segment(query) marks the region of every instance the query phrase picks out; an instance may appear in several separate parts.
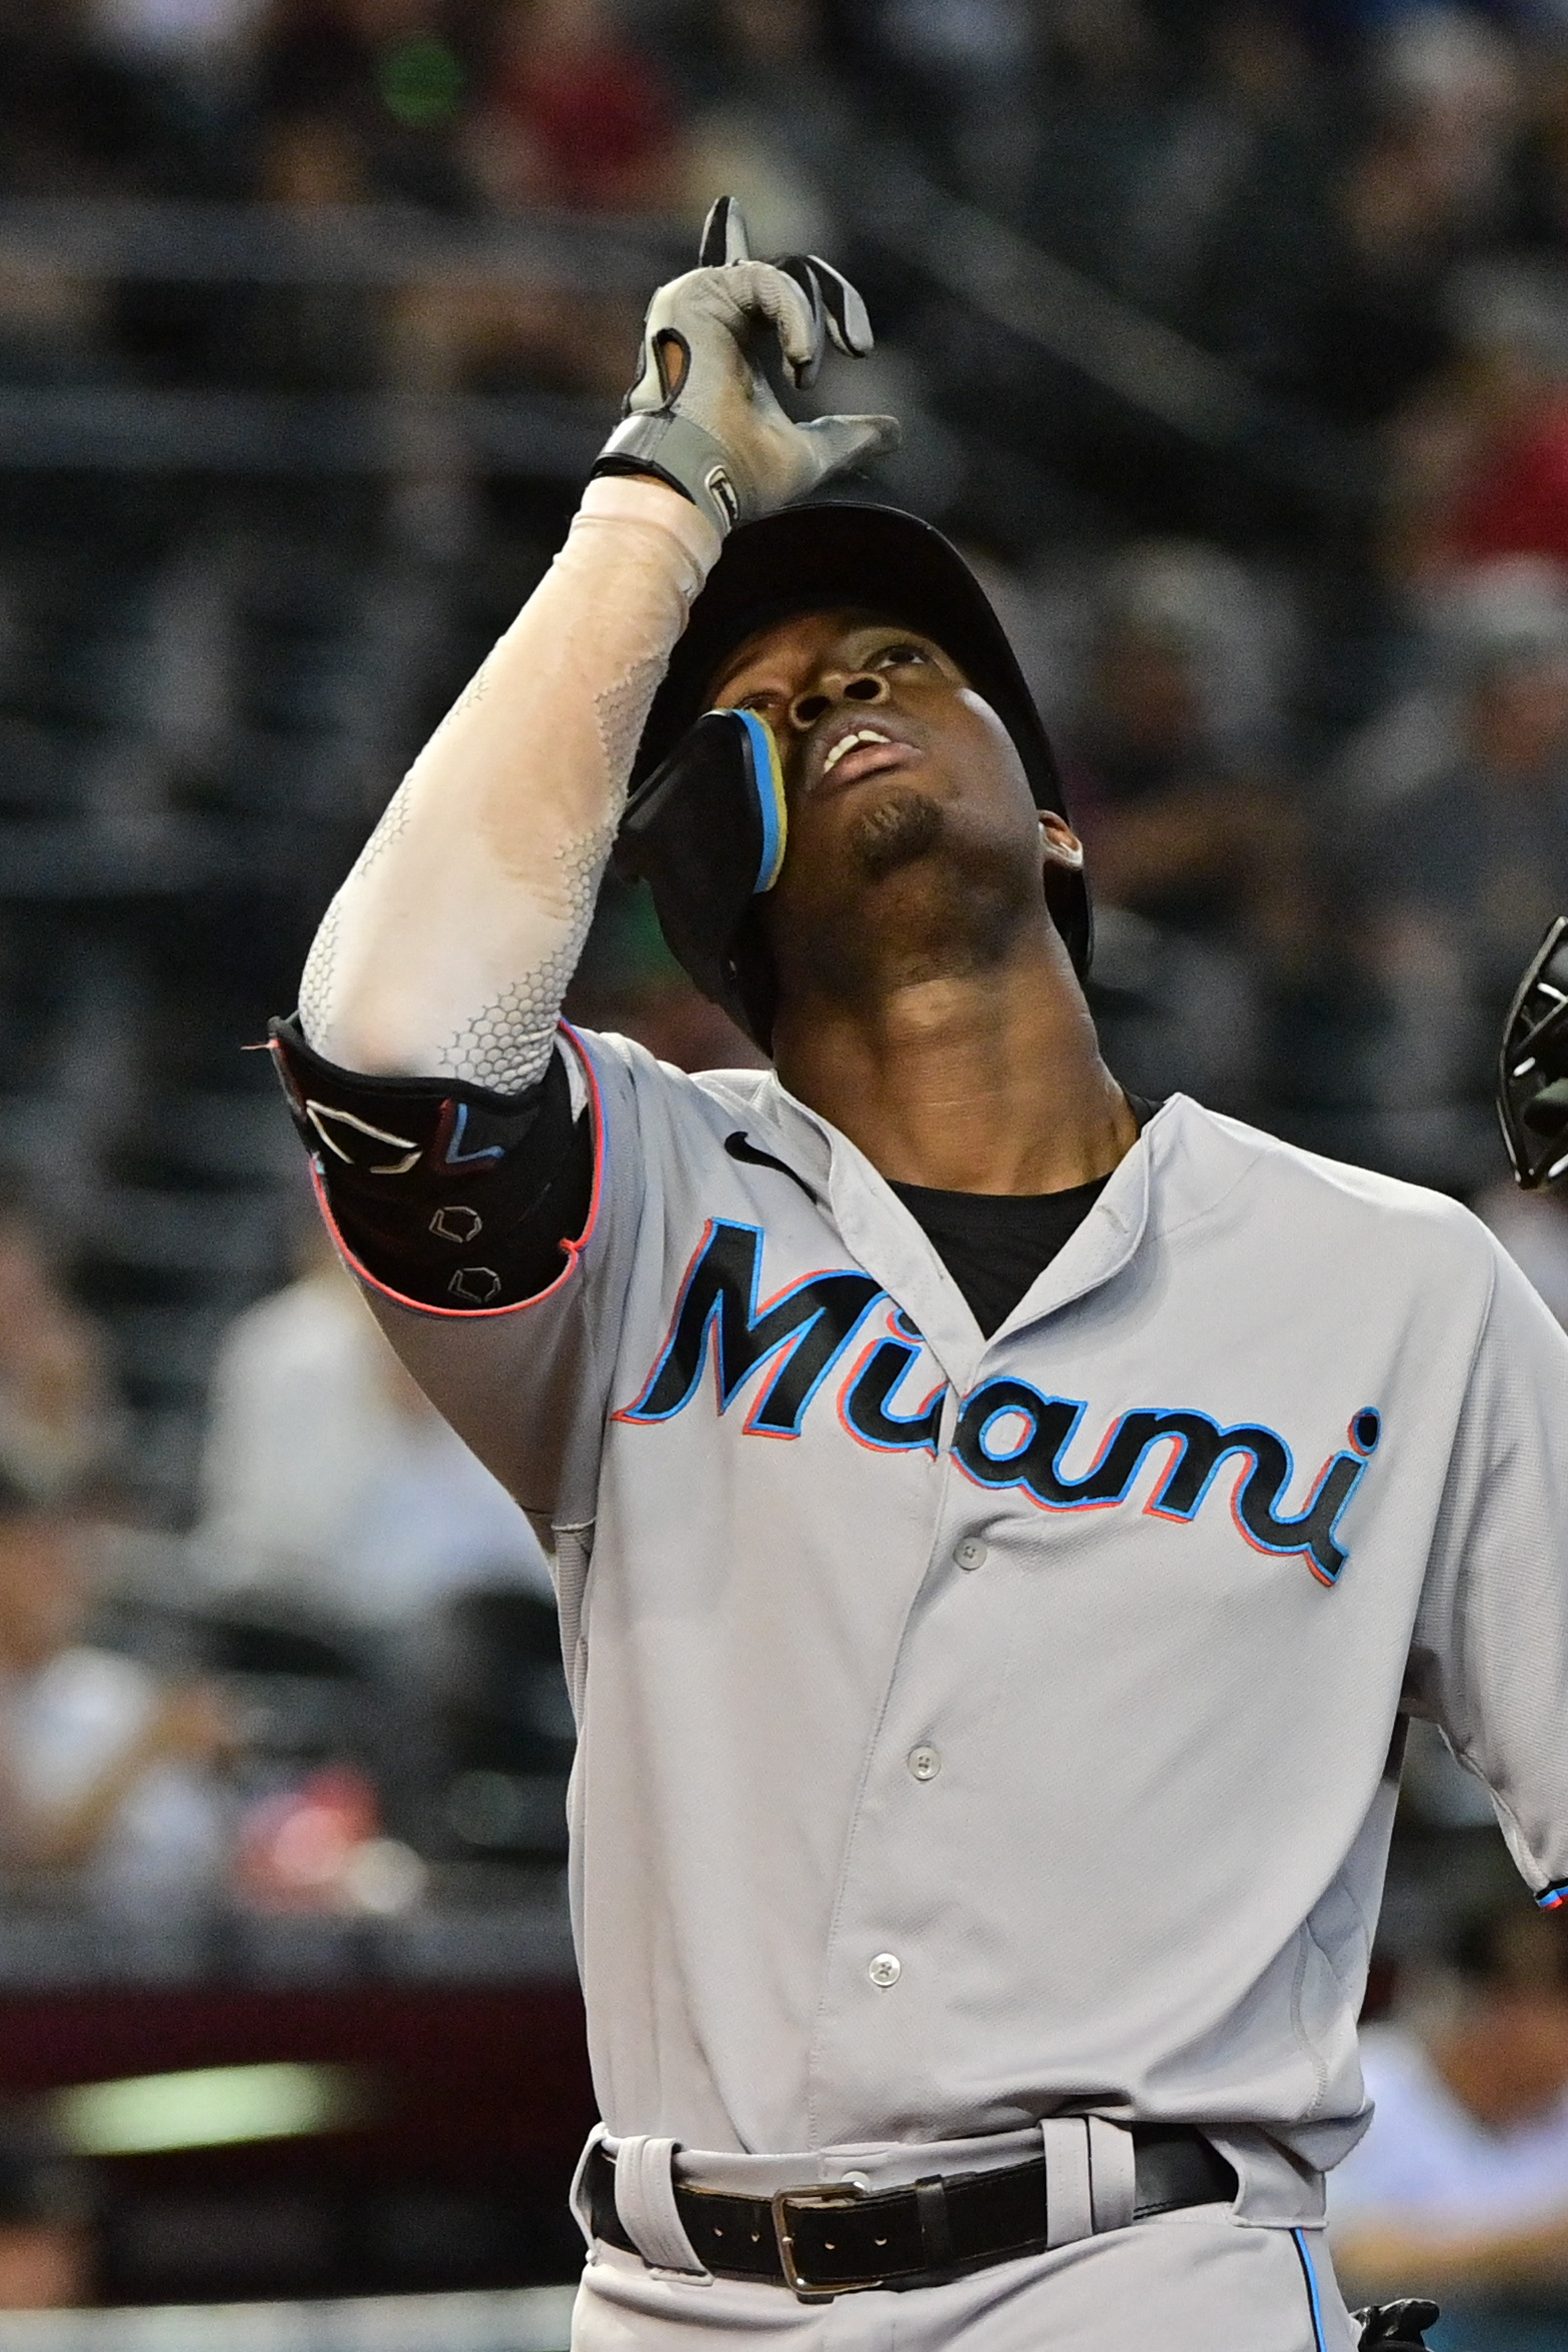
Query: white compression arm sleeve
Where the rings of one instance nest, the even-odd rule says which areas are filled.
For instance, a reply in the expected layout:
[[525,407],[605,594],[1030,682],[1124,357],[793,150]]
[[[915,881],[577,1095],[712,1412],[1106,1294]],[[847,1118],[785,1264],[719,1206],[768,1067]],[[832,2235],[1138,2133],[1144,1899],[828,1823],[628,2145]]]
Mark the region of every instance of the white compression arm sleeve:
[[681,495],[652,480],[607,477],[590,483],[565,547],[522,612],[419,756],[321,924],[301,983],[300,1018],[309,1045],[339,1066],[373,1075],[450,1076],[505,1093],[519,1093],[547,1070],[563,995],[582,951],[648,708],[721,542],[711,523]]

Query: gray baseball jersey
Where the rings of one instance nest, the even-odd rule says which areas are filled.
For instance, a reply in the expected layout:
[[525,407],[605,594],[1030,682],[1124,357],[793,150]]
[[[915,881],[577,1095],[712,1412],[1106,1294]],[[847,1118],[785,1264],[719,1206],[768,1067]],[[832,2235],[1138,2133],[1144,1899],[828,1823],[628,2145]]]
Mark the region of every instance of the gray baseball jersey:
[[452,1315],[376,1300],[408,1365],[484,1460],[552,1533],[581,1742],[572,1795],[574,1904],[596,2082],[608,2128],[716,2151],[784,2151],[1010,2132],[1060,2108],[1203,2123],[1242,2172],[1242,2213],[1287,2224],[1317,2218],[1318,2178],[1363,2127],[1354,2032],[1394,1811],[1400,1707],[1429,1710],[1489,1786],[1520,1870],[1545,1901],[1568,1875],[1568,1341],[1479,1222],[1445,1198],[1312,1158],[1176,1097],[1154,1117],[1074,1235],[988,1341],[928,1240],[861,1153],[762,1073],[683,1076],[617,1037],[578,1040],[599,1142],[595,1204],[581,1245],[553,1289],[524,1307]]

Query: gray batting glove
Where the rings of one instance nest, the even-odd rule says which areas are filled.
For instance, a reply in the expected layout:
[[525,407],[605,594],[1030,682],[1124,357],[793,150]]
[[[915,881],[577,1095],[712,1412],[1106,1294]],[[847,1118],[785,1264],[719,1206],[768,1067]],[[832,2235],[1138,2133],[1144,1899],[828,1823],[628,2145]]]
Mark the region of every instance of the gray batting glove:
[[809,493],[838,470],[896,448],[900,429],[892,417],[831,415],[801,425],[785,415],[763,373],[760,357],[769,331],[776,334],[793,384],[803,389],[814,379],[828,338],[842,353],[859,357],[872,349],[871,327],[861,298],[840,274],[813,255],[770,263],[752,258],[745,222],[733,198],[716,203],[703,233],[699,268],[659,289],[645,319],[643,372],[627,399],[625,420],[604,448],[595,473],[651,473],[689,496],[724,535],[738,522],[768,514]]

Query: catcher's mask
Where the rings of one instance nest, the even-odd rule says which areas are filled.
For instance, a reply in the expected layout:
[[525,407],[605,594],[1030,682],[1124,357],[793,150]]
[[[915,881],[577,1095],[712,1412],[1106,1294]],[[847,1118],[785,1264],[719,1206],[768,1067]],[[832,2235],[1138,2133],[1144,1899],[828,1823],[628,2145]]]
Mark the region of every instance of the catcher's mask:
[[1497,1107],[1514,1174],[1522,1188],[1536,1189],[1568,1174],[1568,917],[1556,918],[1521,981],[1506,1022],[1498,1070]]
[[[697,987],[769,1050],[777,999],[771,963],[754,918],[757,900],[773,888],[783,865],[786,827],[782,773],[772,731],[755,713],[709,711],[707,699],[722,665],[749,637],[802,613],[857,606],[939,644],[997,714],[1019,754],[1037,807],[1067,819],[1065,799],[1048,738],[998,618],[968,567],[941,534],[913,516],[882,506],[821,503],[796,507],[736,529],[698,600],[651,710],[633,769],[633,789],[614,853],[619,872],[649,881],[664,938]],[[1045,880],[1049,907],[1079,976],[1087,972],[1092,944],[1090,903],[1082,874],[1052,869]]]

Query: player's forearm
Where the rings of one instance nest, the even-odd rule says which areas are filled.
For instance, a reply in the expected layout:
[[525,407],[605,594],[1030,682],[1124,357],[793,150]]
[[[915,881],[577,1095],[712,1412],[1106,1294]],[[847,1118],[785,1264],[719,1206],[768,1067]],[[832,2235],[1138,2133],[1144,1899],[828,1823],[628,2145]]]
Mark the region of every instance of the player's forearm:
[[504,1092],[522,1091],[547,1067],[563,992],[583,946],[646,714],[694,598],[719,551],[719,535],[693,505],[655,481],[608,479],[591,484],[566,546],[533,597],[419,757],[321,927],[301,987],[301,1017],[309,1044],[340,1066],[376,1074],[454,1076]]

